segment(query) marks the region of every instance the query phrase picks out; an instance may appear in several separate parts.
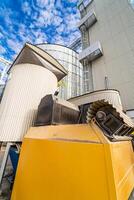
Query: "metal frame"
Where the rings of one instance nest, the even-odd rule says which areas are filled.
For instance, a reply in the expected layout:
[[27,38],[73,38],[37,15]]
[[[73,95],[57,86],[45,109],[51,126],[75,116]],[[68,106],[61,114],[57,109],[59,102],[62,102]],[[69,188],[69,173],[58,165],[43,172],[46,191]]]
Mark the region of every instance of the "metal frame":
[[1,188],[3,178],[5,171],[6,167],[9,154],[10,149],[13,144],[14,143],[7,143],[6,148],[2,162],[0,170],[0,186]]

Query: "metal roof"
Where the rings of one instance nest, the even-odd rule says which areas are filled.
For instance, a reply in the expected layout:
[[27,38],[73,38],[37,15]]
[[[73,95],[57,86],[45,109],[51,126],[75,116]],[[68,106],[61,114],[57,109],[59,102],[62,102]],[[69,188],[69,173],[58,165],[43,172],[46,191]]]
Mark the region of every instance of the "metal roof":
[[44,67],[53,72],[56,76],[58,80],[60,80],[65,76],[67,75],[67,71],[64,68],[58,61],[45,51],[40,48],[29,43],[26,43],[20,53],[19,53],[17,57],[11,66],[9,70],[10,71],[14,65],[22,63],[28,63],[40,65]]

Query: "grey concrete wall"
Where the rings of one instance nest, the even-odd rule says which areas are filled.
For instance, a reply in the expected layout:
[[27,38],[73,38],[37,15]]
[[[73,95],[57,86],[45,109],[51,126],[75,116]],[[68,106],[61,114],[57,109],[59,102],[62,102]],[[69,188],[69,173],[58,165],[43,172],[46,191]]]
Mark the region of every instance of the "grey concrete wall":
[[109,89],[110,88],[116,89],[120,91],[124,108],[125,109],[134,109],[134,11],[130,5],[127,0],[94,0],[89,6],[86,10],[94,9],[98,20],[89,30],[90,40],[90,44],[91,44],[99,40],[101,42],[104,54],[103,56],[92,63],[93,82],[94,86],[94,90],[105,89],[105,76],[109,77],[108,78]]

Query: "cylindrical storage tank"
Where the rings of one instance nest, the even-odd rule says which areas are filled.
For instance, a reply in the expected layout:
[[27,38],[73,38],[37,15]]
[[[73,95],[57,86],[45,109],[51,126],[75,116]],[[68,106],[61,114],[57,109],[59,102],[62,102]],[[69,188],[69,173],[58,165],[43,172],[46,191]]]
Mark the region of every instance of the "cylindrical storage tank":
[[52,56],[68,71],[68,75],[63,79],[63,86],[60,86],[60,89],[59,96],[64,99],[68,99],[72,97],[77,96],[82,94],[82,72],[83,68],[80,62],[79,63],[79,58],[78,53],[67,47],[61,45],[55,44],[39,44],[38,47],[44,50],[50,54]]
[[114,105],[117,108],[121,110],[123,110],[122,104],[121,102],[121,98],[119,92],[117,90],[113,90],[111,89],[109,90],[100,90],[89,93],[87,93],[87,94],[72,98],[68,100],[69,102],[73,103],[78,106],[81,105],[94,102],[99,100],[103,100],[103,99]]
[[17,64],[19,65],[14,65],[11,69],[11,78],[9,79],[7,84],[5,90],[0,107],[0,141],[6,141],[4,142],[13,141],[21,141],[28,128],[32,125],[36,112],[37,109],[41,99],[43,97],[47,94],[52,94],[56,91],[57,85],[57,78],[52,72],[45,68],[41,66],[32,64]]

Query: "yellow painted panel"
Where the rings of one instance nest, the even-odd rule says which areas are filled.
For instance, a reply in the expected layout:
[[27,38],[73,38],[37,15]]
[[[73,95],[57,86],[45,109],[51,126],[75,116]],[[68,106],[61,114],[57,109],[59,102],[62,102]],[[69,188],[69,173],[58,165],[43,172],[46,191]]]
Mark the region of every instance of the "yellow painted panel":
[[26,138],[24,140],[19,162],[19,164],[16,177],[11,200],[44,200],[42,199],[51,200],[98,200],[108,200],[108,196],[107,183],[106,176],[105,161],[102,144],[93,144],[80,142],[76,142],[54,141],[48,140],[30,139]]
[[115,183],[116,185],[117,195],[120,200],[125,200],[129,197],[132,190],[134,186],[134,155],[132,146],[130,141],[125,141],[123,142],[117,142],[112,144],[111,147],[112,164],[114,172]]
[[44,139],[58,139],[60,138],[76,140],[82,140],[87,141],[85,140],[92,142],[101,143],[100,139],[96,133],[99,132],[101,132],[99,128],[99,130],[94,128],[91,126],[87,124],[75,124],[71,125],[63,125],[57,126],[53,125],[49,126],[36,127],[30,128],[30,129],[25,137],[26,138]]
[[40,199],[53,200],[107,200],[127,200],[128,197],[134,186],[134,156],[132,146],[130,141],[112,142],[109,141],[95,124],[91,123],[90,125],[65,125],[57,126],[37,127],[31,128],[27,135],[26,135],[23,143],[17,172],[11,200],[36,200]]

